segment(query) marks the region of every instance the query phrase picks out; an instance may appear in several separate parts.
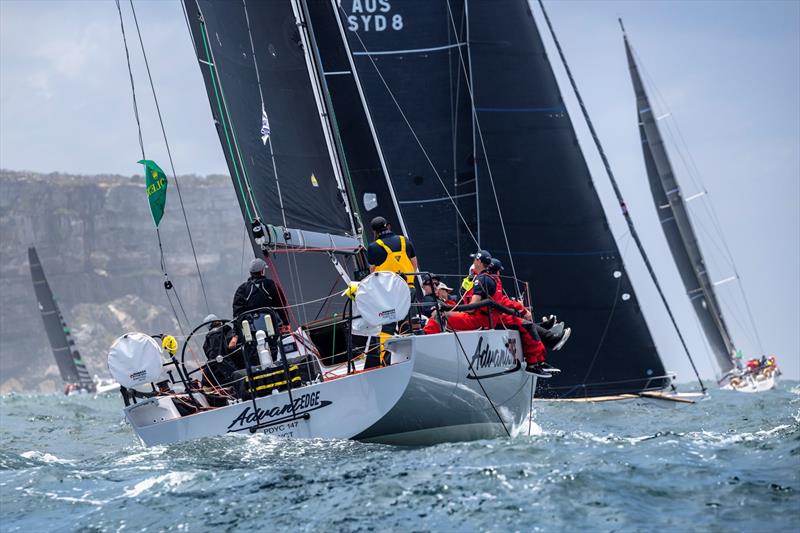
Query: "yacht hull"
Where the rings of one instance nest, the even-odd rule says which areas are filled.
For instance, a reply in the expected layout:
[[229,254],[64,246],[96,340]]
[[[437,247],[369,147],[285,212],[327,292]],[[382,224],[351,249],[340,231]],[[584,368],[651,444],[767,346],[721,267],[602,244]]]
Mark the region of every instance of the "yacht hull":
[[474,331],[468,332],[392,338],[385,345],[392,354],[392,365],[383,368],[351,374],[292,390],[291,399],[288,391],[184,416],[180,415],[169,396],[148,399],[125,408],[125,414],[145,447],[231,433],[245,435],[257,433],[296,438],[351,439],[402,445],[426,445],[440,442],[489,438],[512,433],[530,414],[532,385],[535,389],[535,377],[524,372],[518,333],[510,331]]

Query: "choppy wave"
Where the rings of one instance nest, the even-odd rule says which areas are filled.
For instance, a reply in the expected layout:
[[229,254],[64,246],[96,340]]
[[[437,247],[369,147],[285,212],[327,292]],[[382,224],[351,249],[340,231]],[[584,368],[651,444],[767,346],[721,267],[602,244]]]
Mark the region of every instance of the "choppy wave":
[[3,510],[3,531],[76,530],[110,531],[179,529],[197,531],[280,528],[296,531],[341,530],[463,531],[592,530],[634,531],[660,529],[669,531],[795,529],[800,521],[800,413],[797,384],[783,384],[779,390],[757,395],[718,391],[694,405],[663,409],[644,401],[595,404],[537,403],[533,424],[518,427],[516,437],[412,449],[345,441],[292,441],[259,435],[210,438],[178,445],[142,449],[120,415],[120,399],[13,395],[0,397],[0,498]]

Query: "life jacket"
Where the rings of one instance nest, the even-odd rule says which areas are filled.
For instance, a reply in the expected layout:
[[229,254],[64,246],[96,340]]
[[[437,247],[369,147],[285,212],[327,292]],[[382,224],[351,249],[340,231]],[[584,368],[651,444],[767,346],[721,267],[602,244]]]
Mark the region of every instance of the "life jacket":
[[[488,298],[502,305],[505,305],[502,300],[503,294],[500,286],[496,285],[494,293]],[[482,272],[475,276],[475,283],[476,285],[480,283],[480,277],[485,276],[496,282],[493,276],[487,272]],[[489,315],[490,312],[489,307],[482,307],[477,310],[478,313],[484,315]],[[499,312],[495,310],[491,316],[498,317]],[[474,295],[474,288],[473,293]]]
[[[506,307],[519,311],[524,311],[525,307],[522,303],[507,296],[503,290],[502,280],[499,274],[488,274],[495,282],[497,287],[494,299]],[[504,317],[510,317],[510,315],[503,314]]]
[[[404,236],[398,235],[400,242],[400,251],[394,251],[379,238],[375,242],[386,252],[387,256],[383,263],[375,267],[375,271],[387,271],[397,273],[404,273],[413,272],[414,268],[406,252],[406,240]],[[414,275],[406,275],[405,278],[409,287],[414,287]]]

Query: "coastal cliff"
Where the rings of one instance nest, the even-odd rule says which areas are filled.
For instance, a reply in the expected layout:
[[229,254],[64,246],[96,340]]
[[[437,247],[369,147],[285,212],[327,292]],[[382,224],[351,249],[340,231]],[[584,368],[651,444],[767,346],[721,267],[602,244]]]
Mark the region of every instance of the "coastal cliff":
[[[39,313],[27,261],[27,247],[36,246],[52,290],[68,325],[73,329],[75,341],[92,374],[107,375],[105,356],[110,343],[123,332],[138,330],[150,333],[181,333],[165,293],[157,236],[145,193],[143,176],[81,176],[0,170],[0,363],[0,392],[55,391],[62,387]],[[184,329],[198,324],[209,311],[223,317],[229,316],[233,291],[246,275],[247,263],[252,256],[233,189],[227,176],[185,176],[178,179],[208,299],[208,308],[199,281],[174,179],[169,185],[166,210],[160,228],[166,267],[191,325],[187,324],[176,298],[172,297]]]

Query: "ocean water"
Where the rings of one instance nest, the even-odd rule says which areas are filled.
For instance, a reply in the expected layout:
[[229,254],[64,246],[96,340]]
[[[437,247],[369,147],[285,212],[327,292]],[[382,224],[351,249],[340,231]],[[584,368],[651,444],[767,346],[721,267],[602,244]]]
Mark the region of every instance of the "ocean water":
[[344,441],[296,441],[257,436],[216,438],[151,449],[142,448],[120,414],[121,400],[115,394],[104,398],[8,395],[0,397],[0,531],[226,531],[243,530],[336,531],[743,531],[797,531],[800,526],[800,384],[783,381],[778,390],[756,395],[717,391],[692,406],[642,400],[598,404],[536,403],[532,435],[412,449]]

